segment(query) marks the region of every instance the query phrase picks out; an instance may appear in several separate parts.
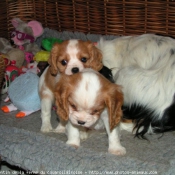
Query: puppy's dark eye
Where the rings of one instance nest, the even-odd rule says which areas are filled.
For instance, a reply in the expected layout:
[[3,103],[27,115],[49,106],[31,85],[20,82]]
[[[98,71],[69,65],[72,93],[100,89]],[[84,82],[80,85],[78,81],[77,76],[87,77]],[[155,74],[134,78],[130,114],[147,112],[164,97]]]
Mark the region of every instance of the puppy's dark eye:
[[70,104],[70,106],[71,106],[73,110],[77,110],[76,106],[74,104]]
[[67,61],[66,60],[62,60],[61,63],[64,67],[67,63]]
[[85,63],[87,62],[87,58],[83,57],[82,56],[81,60],[84,64]]
[[97,110],[93,110],[91,113],[91,115],[97,114],[99,111]]

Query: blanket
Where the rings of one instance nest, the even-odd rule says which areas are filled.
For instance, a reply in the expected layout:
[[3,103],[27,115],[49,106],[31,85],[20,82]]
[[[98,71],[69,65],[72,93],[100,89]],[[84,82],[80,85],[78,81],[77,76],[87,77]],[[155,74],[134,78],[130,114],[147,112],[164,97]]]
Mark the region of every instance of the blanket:
[[[147,135],[148,140],[146,140],[135,138],[133,134],[125,131],[121,131],[121,144],[126,148],[127,152],[125,156],[117,156],[109,154],[107,150],[108,148],[108,138],[106,133],[97,131],[92,132],[87,140],[81,142],[81,146],[77,149],[65,144],[67,138],[65,134],[51,133],[41,133],[40,130],[41,124],[40,111],[34,113],[24,118],[15,118],[16,111],[7,114],[0,111],[0,153],[1,159],[11,164],[22,168],[28,171],[32,171],[37,174],[46,174],[50,175],[57,174],[129,174],[158,174],[167,175],[174,174],[175,170],[175,132],[170,132],[162,134]],[[63,40],[72,38],[76,38],[86,40],[90,40],[94,42],[98,41],[101,36],[97,35],[67,32],[59,32],[46,28],[43,35],[35,42],[41,47],[42,38],[49,37],[56,37]],[[52,124],[55,129],[58,123],[56,112],[52,109]],[[106,39],[112,39],[118,36],[102,36]],[[1,101],[1,106],[4,105],[3,99],[3,95]]]

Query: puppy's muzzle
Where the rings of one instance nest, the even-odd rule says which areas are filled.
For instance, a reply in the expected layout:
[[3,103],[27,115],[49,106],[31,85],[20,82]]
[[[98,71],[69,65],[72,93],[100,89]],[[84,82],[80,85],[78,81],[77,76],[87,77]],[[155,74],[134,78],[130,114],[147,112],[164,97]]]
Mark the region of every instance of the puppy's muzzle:
[[79,68],[77,67],[73,67],[75,68],[71,68],[73,69],[71,70],[73,74],[78,73],[79,72]]
[[86,122],[78,120],[77,123],[80,125],[84,125]]

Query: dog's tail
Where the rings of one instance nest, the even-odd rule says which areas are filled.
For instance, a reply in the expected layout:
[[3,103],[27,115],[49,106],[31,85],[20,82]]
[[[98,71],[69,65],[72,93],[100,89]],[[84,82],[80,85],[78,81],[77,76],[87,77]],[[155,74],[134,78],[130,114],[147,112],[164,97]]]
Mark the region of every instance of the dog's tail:
[[133,132],[134,126],[134,124],[132,120],[124,119],[124,117],[120,123],[120,130],[124,130],[129,132]]
[[123,110],[124,118],[126,119],[133,120],[133,131],[136,137],[146,139],[145,134],[148,133],[162,133],[175,130],[175,116],[174,118],[175,112],[175,103],[173,103],[166,109],[165,109],[164,113],[161,117],[155,114],[154,111],[138,105],[133,105],[130,107],[123,106]]

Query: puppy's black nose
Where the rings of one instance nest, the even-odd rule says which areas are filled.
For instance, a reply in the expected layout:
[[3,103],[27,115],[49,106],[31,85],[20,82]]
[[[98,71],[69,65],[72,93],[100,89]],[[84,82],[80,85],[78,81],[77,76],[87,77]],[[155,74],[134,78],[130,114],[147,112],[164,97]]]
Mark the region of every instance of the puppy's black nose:
[[83,125],[86,123],[83,121],[78,121],[78,124]]
[[73,69],[72,67],[72,71],[73,75],[74,73],[78,73],[79,72],[79,68],[75,67]]

